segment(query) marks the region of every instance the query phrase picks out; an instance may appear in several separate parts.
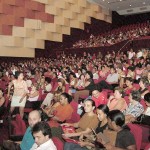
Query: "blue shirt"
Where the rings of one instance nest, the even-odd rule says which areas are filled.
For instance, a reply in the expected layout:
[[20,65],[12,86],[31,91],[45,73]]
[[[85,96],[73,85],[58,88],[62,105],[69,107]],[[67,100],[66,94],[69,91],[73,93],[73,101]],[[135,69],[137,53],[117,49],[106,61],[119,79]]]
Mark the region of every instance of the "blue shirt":
[[32,146],[34,143],[34,141],[31,130],[31,127],[28,127],[26,131],[22,141],[20,145],[21,150],[30,150]]

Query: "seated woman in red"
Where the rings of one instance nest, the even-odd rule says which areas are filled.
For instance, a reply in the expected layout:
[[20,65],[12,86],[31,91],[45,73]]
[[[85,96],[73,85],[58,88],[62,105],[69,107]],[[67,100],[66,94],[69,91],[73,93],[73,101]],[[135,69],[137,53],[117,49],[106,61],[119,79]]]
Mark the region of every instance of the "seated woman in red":
[[126,86],[125,91],[124,91],[126,96],[130,96],[128,95],[130,94],[133,89],[134,91],[133,83],[133,79],[129,77],[127,77],[126,76],[125,81]]
[[59,123],[61,123],[65,121],[70,119],[72,115],[73,111],[73,109],[71,105],[70,104],[71,100],[72,102],[72,98],[69,94],[65,93],[62,93],[60,97],[60,105],[58,105],[55,109],[55,111],[53,111],[53,114],[49,114],[49,118],[50,116],[51,118],[49,122],[49,125],[52,127],[58,127],[59,125]]

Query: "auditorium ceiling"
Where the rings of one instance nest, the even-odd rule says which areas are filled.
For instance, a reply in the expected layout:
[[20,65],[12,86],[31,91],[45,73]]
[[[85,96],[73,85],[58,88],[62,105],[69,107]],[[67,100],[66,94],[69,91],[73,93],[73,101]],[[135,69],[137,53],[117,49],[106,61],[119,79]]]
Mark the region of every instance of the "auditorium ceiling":
[[137,14],[141,13],[150,12],[150,0],[88,0],[88,1],[96,3],[111,10],[116,11],[121,15],[126,15]]

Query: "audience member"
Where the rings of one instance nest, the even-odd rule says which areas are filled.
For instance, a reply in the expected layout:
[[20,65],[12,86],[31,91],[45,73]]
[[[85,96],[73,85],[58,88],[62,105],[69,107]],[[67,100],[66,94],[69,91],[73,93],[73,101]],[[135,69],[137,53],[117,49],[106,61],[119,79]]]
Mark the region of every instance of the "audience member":
[[51,129],[49,125],[45,122],[39,122],[35,124],[32,129],[32,132],[35,142],[30,150],[57,150],[57,149],[52,140]]
[[10,83],[8,89],[8,97],[10,96],[10,92],[11,86],[15,85],[14,86],[14,91],[13,96],[11,100],[11,104],[10,113],[12,113],[14,111],[15,107],[19,107],[20,115],[23,119],[24,112],[24,108],[26,103],[26,96],[28,92],[27,84],[26,83],[23,79],[24,78],[23,73],[19,72],[15,72],[15,75],[16,79],[11,82]]

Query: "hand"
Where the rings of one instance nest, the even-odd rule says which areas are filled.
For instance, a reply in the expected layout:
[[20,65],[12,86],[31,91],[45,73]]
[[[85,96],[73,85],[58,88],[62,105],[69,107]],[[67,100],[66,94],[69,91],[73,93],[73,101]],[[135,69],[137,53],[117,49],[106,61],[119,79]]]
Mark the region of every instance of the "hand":
[[81,136],[80,134],[79,141],[83,141],[84,139],[83,140],[84,135],[82,134]]
[[64,138],[68,138],[72,137],[72,133],[65,133],[67,134],[62,134],[63,138],[66,139]]
[[23,100],[23,99],[22,97],[19,102],[20,104]]
[[70,123],[64,123],[60,125],[62,126],[66,126],[67,127],[71,126]]
[[82,147],[86,146],[87,144],[87,142],[86,142],[81,141],[77,143]]
[[7,94],[8,99],[10,96],[10,94]]
[[108,143],[104,145],[106,149],[107,150],[111,150],[115,149],[114,146],[113,146],[109,143]]

